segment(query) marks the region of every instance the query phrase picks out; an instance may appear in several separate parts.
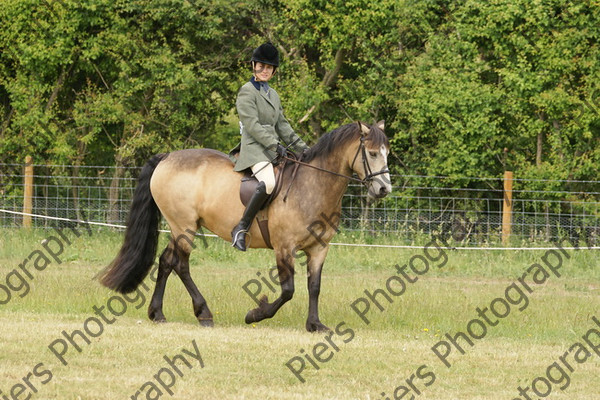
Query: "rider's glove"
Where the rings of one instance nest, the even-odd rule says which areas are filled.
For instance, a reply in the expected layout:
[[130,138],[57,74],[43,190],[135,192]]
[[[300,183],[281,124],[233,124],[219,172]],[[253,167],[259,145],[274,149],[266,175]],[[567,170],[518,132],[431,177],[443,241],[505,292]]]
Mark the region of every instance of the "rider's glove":
[[287,150],[283,145],[279,144],[278,143],[276,151],[278,158],[282,158],[286,157],[287,153]]

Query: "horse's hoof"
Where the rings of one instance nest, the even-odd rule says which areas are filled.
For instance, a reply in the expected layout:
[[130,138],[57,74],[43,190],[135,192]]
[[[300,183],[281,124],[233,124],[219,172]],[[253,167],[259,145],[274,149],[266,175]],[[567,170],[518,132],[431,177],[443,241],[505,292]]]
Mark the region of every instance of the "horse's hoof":
[[151,308],[149,308],[147,313],[148,317],[152,322],[159,323],[163,323],[167,322],[166,318],[163,313],[162,310],[155,310]]
[[257,318],[256,311],[258,310],[254,309],[247,312],[249,313],[246,314],[245,321],[246,324],[251,324],[260,320],[260,319]]
[[332,330],[328,327],[320,322],[307,322],[306,324],[306,328],[308,332],[331,332]]
[[250,324],[256,321],[256,320],[254,317],[254,310],[249,310],[245,317],[245,322],[246,324]]
[[214,323],[212,318],[198,318],[200,325],[204,327],[214,327]]
[[261,321],[265,318],[263,313],[266,307],[268,307],[268,297],[264,294],[260,299],[259,303],[259,307],[256,308],[249,311],[248,312],[245,318],[245,323],[248,324]]

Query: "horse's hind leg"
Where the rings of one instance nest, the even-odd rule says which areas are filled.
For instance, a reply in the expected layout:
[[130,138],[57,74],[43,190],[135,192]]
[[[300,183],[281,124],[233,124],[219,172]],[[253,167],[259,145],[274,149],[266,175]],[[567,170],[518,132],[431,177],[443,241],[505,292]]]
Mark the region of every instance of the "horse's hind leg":
[[189,269],[189,258],[191,251],[195,247],[193,243],[195,232],[187,228],[186,231],[177,236],[173,233],[176,238],[174,245],[176,251],[178,262],[173,268],[182,281],[192,299],[194,314],[199,321],[200,325],[209,327],[213,326],[213,315],[209,309],[206,301],[198,289],[191,277]]
[[191,297],[192,298],[194,313],[200,324],[200,325],[209,327],[213,326],[213,316],[209,309],[205,299],[204,298],[193,281],[189,271],[189,253],[183,253],[179,263],[175,270],[179,276]]
[[148,311],[148,315],[150,319],[156,322],[167,322],[162,310],[164,294],[168,277],[173,270],[177,273],[192,298],[194,313],[202,326],[213,326],[213,318],[204,298],[201,294],[191,278],[189,271],[189,258],[191,250],[194,248],[193,241],[193,231],[187,229],[186,234],[176,236],[178,240],[172,239],[163,252],[159,260],[158,274],[154,292],[150,304]]
[[167,322],[162,310],[164,293],[167,280],[175,265],[177,265],[177,256],[174,251],[173,242],[170,242],[163,252],[159,259],[159,263],[157,279],[154,291],[148,310],[149,319],[155,322]]

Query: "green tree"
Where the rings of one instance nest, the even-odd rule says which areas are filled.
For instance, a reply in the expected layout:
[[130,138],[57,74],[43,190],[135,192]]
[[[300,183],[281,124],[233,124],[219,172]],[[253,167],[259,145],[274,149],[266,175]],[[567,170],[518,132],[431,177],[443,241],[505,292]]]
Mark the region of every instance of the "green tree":
[[139,165],[152,153],[180,148],[205,145],[220,148],[232,140],[215,135],[216,125],[232,106],[237,85],[233,79],[239,72],[239,54],[251,32],[247,14],[251,11],[228,1],[215,0],[198,4],[186,1],[126,1],[94,0],[81,3],[71,0],[47,2],[6,0],[0,15],[3,29],[0,33],[0,47],[2,51],[0,90],[3,96],[2,148],[14,154],[34,153],[38,162]]
[[[370,122],[385,119],[388,134],[392,137],[394,171],[447,176],[500,176],[505,169],[513,169],[519,178],[599,179],[600,79],[599,59],[600,11],[592,0],[573,2],[565,0],[534,1],[516,0],[473,1],[359,0],[297,0],[248,2],[181,0],[107,0],[38,2],[34,0],[4,0],[0,15],[0,149],[6,161],[30,152],[38,162],[81,164],[140,165],[152,153],[185,147],[204,146],[227,150],[238,140],[234,102],[238,88],[249,76],[248,62],[253,48],[268,39],[280,48],[283,63],[273,83],[281,94],[288,119],[307,141],[314,142],[324,132],[357,118]],[[462,180],[454,183],[472,186],[479,183]]]
[[[597,41],[600,31],[600,11],[589,1],[576,3],[560,0],[541,2],[502,0],[482,2],[468,0],[453,4],[445,20],[435,29],[426,33],[424,51],[414,56],[409,68],[396,82],[398,120],[394,126],[398,130],[394,140],[394,150],[404,155],[404,165],[413,172],[435,175],[500,176],[504,169],[513,169],[519,178],[598,179],[597,161],[600,118],[592,106],[598,95],[599,51]],[[440,10],[436,4],[429,4],[431,11]],[[429,13],[418,13],[413,17],[417,19]],[[419,26],[419,20],[414,20],[410,25]]]
[[315,141],[322,133],[352,120],[363,119],[370,122],[385,118],[387,110],[384,99],[391,86],[391,78],[395,73],[398,55],[397,39],[399,26],[396,18],[400,5],[398,1],[387,0],[376,2],[361,0],[339,1],[303,0],[291,0],[275,4],[265,13],[269,17],[257,20],[257,29],[262,33],[262,37],[270,38],[279,46],[284,60],[278,86],[286,105],[286,112],[297,128]]

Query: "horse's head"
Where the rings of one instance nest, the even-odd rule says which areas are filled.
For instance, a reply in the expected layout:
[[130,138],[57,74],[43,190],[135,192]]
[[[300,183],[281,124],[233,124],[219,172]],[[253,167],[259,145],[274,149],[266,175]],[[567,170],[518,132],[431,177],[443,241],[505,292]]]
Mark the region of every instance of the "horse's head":
[[368,196],[372,198],[383,198],[391,192],[392,188],[387,162],[387,157],[389,153],[389,141],[384,132],[384,121],[380,121],[370,127],[362,122],[358,122],[359,128],[361,133],[359,146],[352,161],[351,168],[359,177],[367,183],[368,187]]

